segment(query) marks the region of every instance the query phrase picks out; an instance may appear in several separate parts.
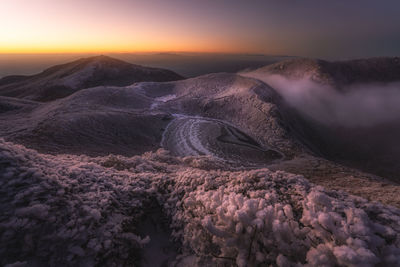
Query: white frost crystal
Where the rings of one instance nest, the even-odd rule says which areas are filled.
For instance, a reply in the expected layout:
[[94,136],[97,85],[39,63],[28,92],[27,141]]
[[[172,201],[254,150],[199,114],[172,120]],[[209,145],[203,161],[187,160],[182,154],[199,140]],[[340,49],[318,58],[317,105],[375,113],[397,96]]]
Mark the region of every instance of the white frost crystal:
[[86,156],[60,155],[56,156],[40,154],[22,146],[0,141],[0,263],[31,266],[50,265],[108,265],[112,266],[131,265],[139,250],[152,242],[152,238],[138,233],[135,226],[151,202],[157,201],[169,219],[171,238],[181,244],[181,254],[176,259],[175,264],[234,266],[308,266],[400,266],[400,213],[399,209],[348,195],[342,192],[330,191],[310,183],[301,176],[279,171],[273,172],[267,169],[247,170],[235,170],[210,157],[196,157],[178,158],[170,156],[163,150],[129,158],[117,156],[91,158]]

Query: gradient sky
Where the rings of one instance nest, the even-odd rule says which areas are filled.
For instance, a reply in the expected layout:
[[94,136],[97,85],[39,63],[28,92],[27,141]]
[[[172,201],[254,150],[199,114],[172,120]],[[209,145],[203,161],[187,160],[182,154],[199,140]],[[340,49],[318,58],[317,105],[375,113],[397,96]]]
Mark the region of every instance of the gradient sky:
[[329,58],[334,57],[394,56],[400,55],[400,0],[336,0],[332,1],[310,0],[295,1],[291,0],[191,0],[65,0],[0,0],[0,53],[105,52],[191,51],[200,52],[249,53],[280,54]]

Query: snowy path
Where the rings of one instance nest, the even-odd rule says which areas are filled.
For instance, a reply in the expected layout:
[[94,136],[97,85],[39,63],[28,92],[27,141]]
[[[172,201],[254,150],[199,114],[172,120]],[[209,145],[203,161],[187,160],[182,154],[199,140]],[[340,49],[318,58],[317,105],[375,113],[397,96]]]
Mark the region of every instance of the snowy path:
[[188,116],[176,114],[174,119],[167,127],[163,135],[161,145],[176,155],[181,156],[211,155],[217,158],[235,162],[238,161],[257,164],[270,162],[282,158],[281,153],[271,149],[263,147],[250,137],[226,122],[219,120],[204,117]]

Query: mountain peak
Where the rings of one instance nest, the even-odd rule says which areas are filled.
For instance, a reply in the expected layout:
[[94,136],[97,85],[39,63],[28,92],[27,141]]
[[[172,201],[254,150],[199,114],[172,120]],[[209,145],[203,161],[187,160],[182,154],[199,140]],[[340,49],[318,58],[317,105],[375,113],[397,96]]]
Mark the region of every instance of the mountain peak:
[[[89,64],[96,63],[109,65],[110,64],[118,66],[118,65],[122,66],[131,65],[139,66],[134,64],[129,63],[119,59],[104,55],[95,55],[97,56],[86,57],[80,58],[74,61],[65,64]],[[140,66],[140,67],[144,67],[142,66]]]
[[183,79],[183,77],[171,71],[164,69],[146,67],[133,64],[104,55],[100,55],[80,59],[64,64],[51,67],[36,75],[10,79],[6,77],[0,80],[0,95],[22,98],[41,101],[49,101],[67,96],[81,89],[99,86],[126,86],[138,82],[151,81],[158,82],[171,81]]

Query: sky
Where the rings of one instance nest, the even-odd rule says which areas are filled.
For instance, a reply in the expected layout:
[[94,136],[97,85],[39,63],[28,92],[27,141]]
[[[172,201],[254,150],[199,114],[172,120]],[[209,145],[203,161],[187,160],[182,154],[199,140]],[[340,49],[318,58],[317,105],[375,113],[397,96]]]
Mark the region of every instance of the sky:
[[54,53],[147,52],[207,52],[305,56],[309,57],[334,58],[385,56],[400,56],[400,1],[396,0],[338,0],[332,1],[308,0],[172,0],[0,0],[0,54],[13,53]]

